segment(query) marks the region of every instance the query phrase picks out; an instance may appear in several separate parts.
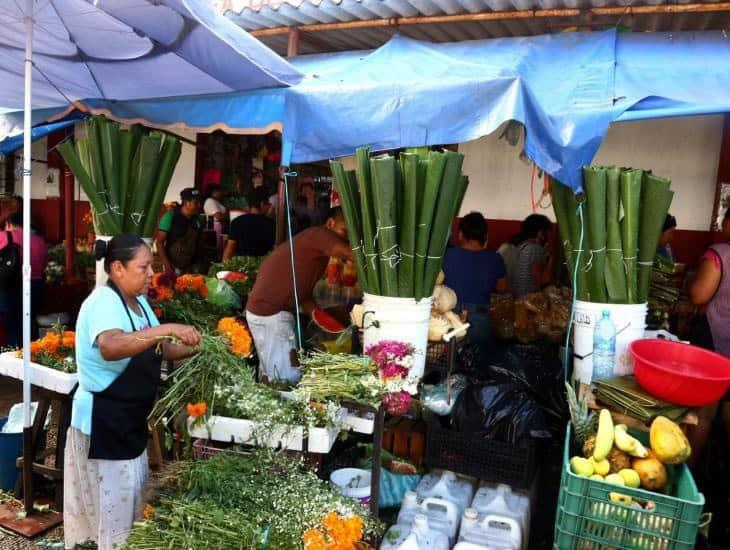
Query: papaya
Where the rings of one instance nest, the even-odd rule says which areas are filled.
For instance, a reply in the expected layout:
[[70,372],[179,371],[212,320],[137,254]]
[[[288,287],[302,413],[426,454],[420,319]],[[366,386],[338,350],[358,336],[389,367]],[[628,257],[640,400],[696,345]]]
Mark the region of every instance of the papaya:
[[691,451],[690,445],[685,435],[677,424],[667,418],[662,416],[657,416],[651,424],[650,433],[650,446],[660,461],[665,464],[679,464],[683,463],[690,457]]

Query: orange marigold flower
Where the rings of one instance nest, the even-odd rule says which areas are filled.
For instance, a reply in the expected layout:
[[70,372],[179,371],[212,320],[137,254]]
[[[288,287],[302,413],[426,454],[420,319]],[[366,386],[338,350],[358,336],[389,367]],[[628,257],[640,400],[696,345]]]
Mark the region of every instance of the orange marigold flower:
[[325,536],[320,530],[311,528],[305,531],[302,536],[302,540],[303,544],[305,550],[325,550]]
[[232,317],[225,317],[220,320],[218,324],[218,329],[221,334],[228,339],[231,350],[234,354],[243,357],[249,357],[252,352],[252,346],[253,342],[249,331],[247,327]]
[[152,518],[154,514],[154,510],[155,510],[153,506],[149,504],[146,504],[143,511],[143,515],[144,519],[148,520]]
[[187,412],[189,416],[193,418],[197,418],[206,414],[207,410],[207,406],[206,402],[200,402],[195,404],[189,403],[187,405]]
[[172,299],[174,295],[173,290],[168,287],[162,286],[155,289],[157,294],[156,298],[158,302],[159,301],[166,301]]
[[75,333],[72,331],[65,331],[61,340],[61,347],[68,349],[73,349],[75,346]]

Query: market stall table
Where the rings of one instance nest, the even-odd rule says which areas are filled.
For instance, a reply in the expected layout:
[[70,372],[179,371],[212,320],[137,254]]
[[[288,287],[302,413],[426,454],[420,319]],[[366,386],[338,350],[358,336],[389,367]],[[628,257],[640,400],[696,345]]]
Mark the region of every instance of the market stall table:
[[[38,407],[32,427],[32,439],[33,449],[41,449],[34,454],[35,458],[30,470],[24,468],[24,458],[17,458],[17,464],[23,474],[16,481],[15,496],[20,499],[23,495],[23,477],[30,471],[52,479],[55,485],[55,508],[60,511],[63,506],[63,455],[67,430],[70,425],[71,416],[72,396],[77,384],[77,375],[59,371],[31,362],[32,384],[33,391],[38,400]],[[0,374],[20,380],[24,379],[22,359],[12,352],[0,353]],[[58,414],[53,416],[58,420],[49,428],[57,432],[55,447],[46,447],[44,424],[52,403],[56,404]],[[54,466],[44,465],[47,457],[54,457]]]

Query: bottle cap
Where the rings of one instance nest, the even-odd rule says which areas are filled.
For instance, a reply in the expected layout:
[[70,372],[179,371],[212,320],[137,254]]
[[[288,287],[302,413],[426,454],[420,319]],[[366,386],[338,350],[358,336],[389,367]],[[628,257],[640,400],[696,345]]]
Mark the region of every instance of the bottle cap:
[[478,516],[478,511],[474,508],[466,508],[464,512],[464,519],[472,520],[476,520]]

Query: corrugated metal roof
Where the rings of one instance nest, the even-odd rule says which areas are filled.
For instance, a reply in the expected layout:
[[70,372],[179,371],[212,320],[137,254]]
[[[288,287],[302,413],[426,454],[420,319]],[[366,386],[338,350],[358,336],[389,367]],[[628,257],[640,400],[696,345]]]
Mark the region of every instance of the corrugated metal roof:
[[[397,32],[413,38],[437,42],[446,42],[510,36],[521,36],[559,32],[578,26],[592,28],[619,25],[637,31],[721,30],[730,29],[730,11],[694,13],[591,16],[588,20],[583,13],[573,17],[543,17],[463,22],[445,22],[316,31],[302,33],[299,54],[333,51],[377,48]],[[219,0],[216,7],[247,31],[306,25],[385,19],[530,10],[574,9],[587,10],[609,6],[631,6],[633,0],[344,0]],[[270,36],[258,36],[262,41],[279,53],[287,54],[287,34]],[[689,0],[643,0],[648,5],[664,6],[688,4]],[[711,0],[696,0],[709,5],[720,6]]]

